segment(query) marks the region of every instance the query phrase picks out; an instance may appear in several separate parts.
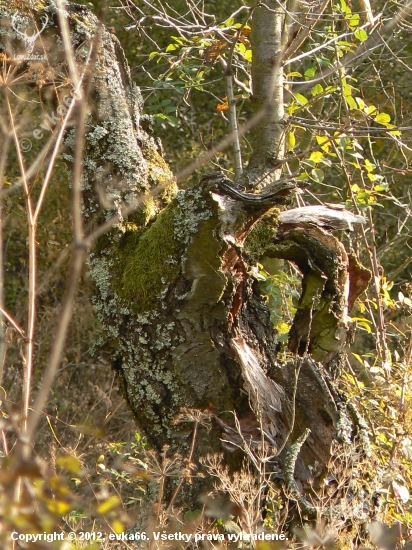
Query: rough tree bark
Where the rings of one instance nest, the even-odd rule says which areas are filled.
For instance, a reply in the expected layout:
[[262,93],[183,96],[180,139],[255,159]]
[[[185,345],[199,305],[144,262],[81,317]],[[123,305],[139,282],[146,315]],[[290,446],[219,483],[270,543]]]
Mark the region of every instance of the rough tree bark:
[[[263,139],[264,149],[253,157],[249,174],[251,182],[264,181],[266,187],[257,194],[242,193],[238,187],[220,177],[204,178],[195,188],[178,192],[171,173],[162,157],[158,142],[150,134],[150,120],[142,112],[140,93],[130,76],[128,65],[117,39],[102,26],[93,70],[88,77],[89,108],[84,145],[84,214],[87,221],[95,225],[119,212],[119,223],[101,238],[90,254],[89,269],[96,288],[94,301],[103,336],[96,346],[111,350],[113,364],[140,430],[157,450],[169,444],[172,452],[188,455],[193,427],[189,422],[174,423],[182,407],[206,411],[212,422],[208,429],[200,427],[194,460],[209,453],[225,452],[226,462],[237,468],[240,463],[239,453],[231,454],[220,439],[230,439],[234,411],[241,422],[252,422],[256,437],[262,426],[267,441],[281,451],[276,461],[290,484],[321,476],[329,459],[332,440],[350,441],[363,431],[356,414],[336,390],[330,365],[336,365],[350,335],[348,307],[367,284],[368,275],[347,255],[342,244],[327,230],[315,226],[305,229],[279,224],[277,206],[285,203],[295,188],[294,182],[278,180],[267,186],[267,176],[274,168],[273,159],[282,157],[283,119],[281,68],[274,78],[270,68],[282,42],[283,13],[269,13],[274,19],[266,30],[269,42],[256,46],[266,58],[265,82],[254,76],[255,102],[264,102],[266,85],[272,88],[277,109],[255,132],[257,143]],[[260,295],[253,273],[255,261],[264,255],[295,261],[305,275],[299,311],[291,335],[291,349],[297,352],[295,363],[279,364],[276,355],[277,342],[265,301]],[[49,20],[42,37],[51,52],[59,36],[56,6],[52,0],[31,7],[19,2],[1,3],[1,16],[7,20],[18,10],[18,26],[23,28],[46,13]],[[64,11],[70,25],[79,67],[83,66],[98,27],[98,20],[84,7],[67,3]],[[184,486],[181,501],[193,508],[201,492],[211,485],[208,480]],[[7,53],[22,47],[15,30],[10,26],[2,44]],[[308,428],[310,433],[292,464],[293,445]],[[264,7],[254,15],[254,35],[261,33],[257,25],[268,21]],[[144,198],[144,205],[128,215],[122,215],[122,208]],[[293,402],[296,368],[300,366],[295,407]],[[65,141],[69,149],[74,143],[71,129]],[[22,71],[32,64],[29,60],[16,67]],[[43,63],[53,65],[53,56]],[[276,12],[277,2],[269,3]]]

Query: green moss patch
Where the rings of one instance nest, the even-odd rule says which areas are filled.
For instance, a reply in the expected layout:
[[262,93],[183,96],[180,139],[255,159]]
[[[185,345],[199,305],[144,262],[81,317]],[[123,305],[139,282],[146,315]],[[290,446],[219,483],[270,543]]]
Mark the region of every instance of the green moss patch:
[[277,221],[279,210],[275,209],[263,217],[255,224],[255,225],[245,241],[245,249],[253,261],[259,261],[266,253],[268,249],[273,245],[273,241],[276,231],[278,225]]
[[119,249],[120,260],[116,270],[116,274],[113,278],[113,288],[119,296],[133,303],[136,311],[142,311],[150,308],[151,301],[156,298],[163,288],[177,277],[180,270],[181,265],[178,259],[183,247],[182,243],[177,240],[174,235],[174,209],[172,204],[159,214],[155,222],[147,230],[128,231],[123,238]]

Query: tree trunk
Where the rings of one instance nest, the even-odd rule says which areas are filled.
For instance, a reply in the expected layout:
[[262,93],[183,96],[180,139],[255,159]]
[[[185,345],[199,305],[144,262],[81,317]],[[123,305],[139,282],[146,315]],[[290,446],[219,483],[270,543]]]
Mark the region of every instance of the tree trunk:
[[271,0],[256,7],[253,13],[251,28],[251,41],[253,53],[252,62],[252,102],[254,113],[260,112],[264,107],[268,111],[263,119],[253,130],[253,153],[244,179],[255,187],[263,187],[268,181],[280,178],[282,171],[279,167],[279,162],[284,156],[285,135],[284,116],[282,55],[283,37],[287,36],[287,31],[284,27],[285,23],[284,2],[280,3],[275,0]]

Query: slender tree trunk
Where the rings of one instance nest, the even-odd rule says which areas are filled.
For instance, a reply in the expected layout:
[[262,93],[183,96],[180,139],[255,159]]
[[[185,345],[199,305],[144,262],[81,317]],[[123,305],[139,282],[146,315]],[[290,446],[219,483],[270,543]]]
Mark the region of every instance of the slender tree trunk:
[[261,4],[254,10],[251,25],[251,41],[253,54],[252,61],[252,101],[254,112],[258,114],[263,108],[267,109],[267,114],[259,124],[253,129],[253,153],[248,168],[246,178],[253,186],[262,187],[268,182],[280,178],[282,170],[278,167],[278,161],[284,157],[285,131],[283,121],[284,115],[282,53],[285,19],[285,4],[271,0]]

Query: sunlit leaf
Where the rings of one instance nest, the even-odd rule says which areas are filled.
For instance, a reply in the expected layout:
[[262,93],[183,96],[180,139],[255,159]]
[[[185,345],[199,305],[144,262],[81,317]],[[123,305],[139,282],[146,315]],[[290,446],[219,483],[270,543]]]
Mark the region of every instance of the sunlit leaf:
[[351,29],[354,30],[359,26],[360,17],[359,14],[355,13],[356,14],[352,14],[348,22]]
[[320,94],[323,92],[323,88],[321,84],[316,84],[311,90],[312,97]]
[[296,144],[296,140],[295,136],[293,132],[289,132],[287,136],[287,150],[289,151],[294,148],[295,144]]
[[364,365],[364,361],[362,357],[359,354],[352,352],[350,353],[363,365]]
[[386,113],[380,113],[375,117],[375,121],[382,124],[389,123],[391,119],[390,115]]
[[353,97],[351,96],[345,96],[345,99],[347,103],[351,110],[352,109],[357,109],[357,104]]
[[299,93],[295,93],[294,96],[297,101],[302,105],[304,105],[308,103],[308,101],[306,97]]
[[366,105],[362,98],[358,97],[355,97],[355,100],[358,105],[359,109],[364,110],[366,106]]
[[363,29],[358,29],[354,32],[354,35],[359,41],[363,42],[367,40],[368,38],[368,36],[365,30]]
[[223,25],[226,27],[230,27],[234,25],[235,21],[233,17],[225,21]]
[[329,151],[331,144],[329,138],[325,136],[316,136],[316,140],[317,142],[321,147],[323,151],[328,152],[330,152]]
[[352,13],[350,8],[349,7],[346,3],[345,0],[340,0],[341,10],[344,13],[348,15],[350,15]]
[[318,164],[323,157],[325,155],[320,151],[313,151],[308,159]]
[[377,165],[372,164],[368,159],[365,159],[364,162],[366,170],[369,172],[373,171],[376,166]]

